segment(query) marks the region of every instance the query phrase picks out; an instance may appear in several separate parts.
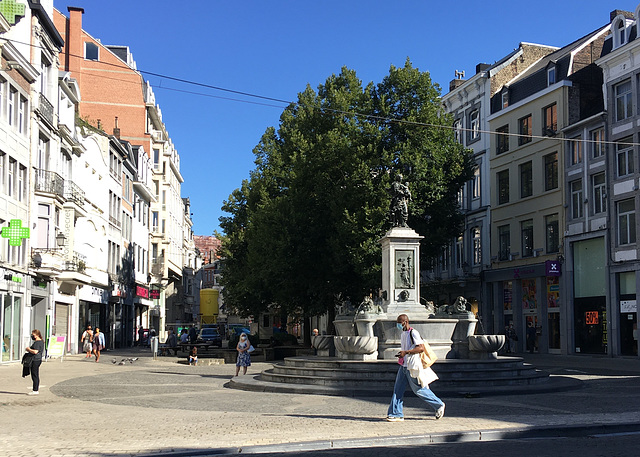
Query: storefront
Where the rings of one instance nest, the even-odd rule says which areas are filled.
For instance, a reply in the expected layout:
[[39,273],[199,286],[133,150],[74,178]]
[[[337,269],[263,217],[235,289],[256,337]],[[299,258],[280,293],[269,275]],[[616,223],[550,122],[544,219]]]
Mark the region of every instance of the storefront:
[[90,324],[94,329],[98,327],[105,336],[107,347],[111,347],[110,343],[112,330],[109,318],[109,308],[108,303],[109,292],[102,288],[91,286],[85,286],[80,289],[79,296],[78,323],[77,334],[74,338],[78,345],[77,347],[81,347],[80,339],[85,328]]
[[617,273],[617,280],[619,311],[619,329],[620,355],[631,356],[638,356],[638,312],[636,298],[636,271],[628,271],[626,272]]
[[609,337],[606,290],[606,256],[604,237],[572,242],[573,278],[573,310],[574,332],[574,349],[576,353],[599,354],[604,354],[608,353]]
[[559,353],[561,349],[561,340],[560,336],[561,320],[560,280],[561,270],[560,262],[554,260],[542,263],[507,269],[488,271],[484,272],[488,298],[494,304],[493,315],[494,328],[503,335],[511,323],[518,337],[515,350],[519,352],[527,350],[526,339],[527,328],[530,324],[535,328],[534,351],[544,353]]
[[134,291],[134,308],[135,318],[134,327],[135,333],[133,337],[136,345],[141,344],[139,328],[150,329],[150,315],[149,310],[153,303],[150,299],[149,287],[136,284]]
[[2,330],[2,348],[1,352],[0,363],[9,362],[20,360],[26,344],[28,345],[29,331],[24,329],[23,319],[30,317],[25,315],[26,311],[25,302],[25,279],[24,275],[8,269],[0,269],[2,275],[0,278],[0,300],[2,304],[0,308],[0,327]]

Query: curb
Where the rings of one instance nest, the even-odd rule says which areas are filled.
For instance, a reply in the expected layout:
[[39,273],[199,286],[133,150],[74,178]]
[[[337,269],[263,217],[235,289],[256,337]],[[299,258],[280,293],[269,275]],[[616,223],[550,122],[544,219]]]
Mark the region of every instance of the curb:
[[[563,426],[536,426],[519,428],[440,433],[436,434],[333,440],[324,440],[294,443],[286,443],[270,445],[257,445],[234,448],[225,448],[167,452],[163,454],[171,457],[214,456],[246,454],[291,453],[345,449],[368,448],[396,446],[421,446],[435,444],[513,440],[570,437],[584,437],[598,435],[629,433],[640,433],[640,422],[628,422],[628,423],[590,424],[582,424]],[[138,454],[139,457],[152,457],[158,454]]]

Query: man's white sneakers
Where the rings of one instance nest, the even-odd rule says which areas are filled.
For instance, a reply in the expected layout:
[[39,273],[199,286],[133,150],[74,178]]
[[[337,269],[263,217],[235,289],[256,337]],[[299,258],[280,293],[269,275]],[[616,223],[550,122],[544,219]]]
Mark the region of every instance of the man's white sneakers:
[[402,417],[389,416],[384,420],[391,422],[403,421],[405,419]]
[[445,404],[443,403],[441,407],[435,412],[435,418],[436,420],[440,419],[444,416],[445,408]]

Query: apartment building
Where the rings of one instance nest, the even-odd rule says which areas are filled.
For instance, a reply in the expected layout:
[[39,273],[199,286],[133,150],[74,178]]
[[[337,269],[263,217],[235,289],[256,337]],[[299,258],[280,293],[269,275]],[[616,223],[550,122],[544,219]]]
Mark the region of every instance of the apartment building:
[[[568,352],[568,333],[562,330],[571,328],[570,304],[566,302],[566,283],[562,277],[572,267],[565,262],[566,248],[562,230],[566,225],[565,205],[580,186],[577,182],[564,183],[565,172],[580,158],[579,141],[564,142],[564,132],[567,126],[590,116],[591,99],[598,100],[598,71],[594,62],[600,55],[609,27],[603,27],[560,49],[549,54],[504,85],[491,99],[491,114],[488,120],[489,130],[493,132],[490,145],[491,205],[491,269],[484,273],[484,285],[487,296],[494,305],[493,315],[495,329],[503,329],[512,322],[519,336],[519,350],[525,350],[525,330],[530,324],[537,329],[536,350],[543,352]],[[580,106],[579,100],[585,101],[585,107]]]
[[[574,254],[582,254],[574,260],[576,272],[575,289],[576,350],[614,355],[637,356],[639,347],[638,328],[637,286],[640,273],[637,238],[638,229],[639,179],[640,106],[637,99],[640,89],[640,43],[638,36],[640,9],[639,4],[634,13],[614,10],[610,14],[610,34],[605,42],[601,58],[596,62],[603,72],[604,110],[604,137],[607,141],[603,146],[603,162],[596,174],[590,171],[585,182],[592,187],[587,197],[593,200],[588,208],[593,214],[591,230],[597,225],[604,233],[593,241],[589,251],[574,248]],[[592,142],[593,153],[600,153],[596,142]],[[585,288],[589,293],[585,299]]]
[[[180,291],[185,258],[183,240],[185,220],[180,186],[184,180],[180,172],[180,157],[162,121],[162,114],[152,89],[137,70],[135,61],[128,47],[104,45],[82,28],[83,8],[68,7],[69,18],[58,11],[54,11],[54,21],[58,30],[65,40],[65,45],[60,57],[61,65],[77,79],[81,92],[81,99],[78,105],[78,115],[86,122],[104,131],[117,133],[117,138],[148,153],[152,169],[150,174],[151,198],[145,197],[148,204],[147,210],[150,218],[151,239],[148,247],[146,261],[150,262],[147,286],[153,304],[147,312],[140,305],[130,313],[131,308],[126,308],[127,323],[132,318],[140,325],[145,325],[143,316],[147,314],[150,327],[154,327],[162,339],[167,322],[184,322],[185,316],[182,295]],[[126,200],[118,215],[114,214],[121,222],[133,219],[135,202]],[[130,250],[129,242],[120,246],[122,252]],[[129,341],[128,330],[124,341]],[[144,289],[137,289],[144,295]]]
[[492,65],[477,64],[475,75],[464,81],[464,72],[456,72],[456,78],[450,82],[449,92],[441,98],[445,110],[454,116],[454,128],[458,142],[473,151],[476,167],[473,179],[461,189],[459,200],[460,207],[465,216],[465,224],[462,233],[453,239],[450,245],[446,246],[433,269],[422,276],[422,284],[439,290],[438,303],[453,303],[456,297],[462,295],[471,303],[472,308],[480,317],[482,326],[486,331],[495,332],[501,329],[494,327],[492,303],[484,297],[481,279],[484,271],[491,268],[490,235],[491,182],[490,175],[490,140],[488,120],[491,113],[491,98],[503,88],[504,84],[556,49],[548,46],[525,43],[520,43],[518,48]]

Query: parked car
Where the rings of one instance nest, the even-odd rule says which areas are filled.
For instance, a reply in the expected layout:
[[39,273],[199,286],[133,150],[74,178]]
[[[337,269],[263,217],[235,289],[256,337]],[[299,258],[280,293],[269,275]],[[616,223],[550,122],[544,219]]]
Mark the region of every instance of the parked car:
[[222,339],[217,329],[215,328],[203,328],[200,332],[197,339],[197,343],[208,343],[215,346],[222,347]]

